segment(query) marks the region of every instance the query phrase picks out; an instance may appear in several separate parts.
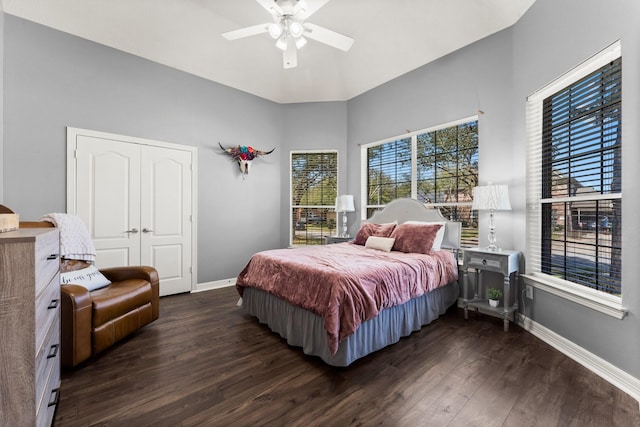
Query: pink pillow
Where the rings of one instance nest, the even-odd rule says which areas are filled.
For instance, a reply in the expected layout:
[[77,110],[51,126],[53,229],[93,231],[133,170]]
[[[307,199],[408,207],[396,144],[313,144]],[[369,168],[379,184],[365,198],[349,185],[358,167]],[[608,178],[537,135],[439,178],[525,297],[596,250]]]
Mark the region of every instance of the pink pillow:
[[368,223],[362,225],[355,238],[353,243],[364,246],[369,236],[389,237],[393,231],[396,226],[396,223],[382,224],[376,224]]
[[392,250],[409,253],[418,253],[427,254],[431,252],[433,244],[438,232],[442,225],[438,224],[426,225],[422,224],[404,224],[397,225],[389,237],[396,239]]

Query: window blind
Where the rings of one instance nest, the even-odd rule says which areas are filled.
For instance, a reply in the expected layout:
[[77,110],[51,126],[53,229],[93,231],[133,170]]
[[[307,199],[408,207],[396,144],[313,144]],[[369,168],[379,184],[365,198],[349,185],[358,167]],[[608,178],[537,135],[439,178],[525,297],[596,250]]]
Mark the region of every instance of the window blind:
[[527,104],[528,170],[528,267],[530,271],[616,295],[621,294],[621,206],[622,202],[621,171],[621,131],[622,121],[621,106],[622,60],[618,45],[594,57],[546,89],[530,97]]
[[295,245],[304,244],[324,244],[324,238],[336,230],[335,200],[338,193],[337,189],[338,177],[338,153],[334,151],[305,151],[305,152],[291,152],[291,244]]
[[471,211],[472,189],[478,183],[478,125],[477,116],[430,129],[421,130],[395,139],[368,145],[362,149],[367,161],[363,164],[366,182],[363,186],[363,193],[367,201],[367,217],[390,201],[402,197],[412,197],[431,207],[437,207],[446,218],[463,223],[462,247],[478,246],[478,231],[477,216]]

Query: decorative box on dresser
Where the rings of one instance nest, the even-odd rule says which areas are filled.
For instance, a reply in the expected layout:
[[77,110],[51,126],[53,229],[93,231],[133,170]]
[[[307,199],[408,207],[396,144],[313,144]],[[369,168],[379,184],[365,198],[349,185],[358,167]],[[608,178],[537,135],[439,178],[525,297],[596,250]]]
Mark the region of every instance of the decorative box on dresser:
[[25,228],[0,234],[0,426],[51,426],[59,395],[60,377],[60,306],[59,261],[59,233],[57,228]]

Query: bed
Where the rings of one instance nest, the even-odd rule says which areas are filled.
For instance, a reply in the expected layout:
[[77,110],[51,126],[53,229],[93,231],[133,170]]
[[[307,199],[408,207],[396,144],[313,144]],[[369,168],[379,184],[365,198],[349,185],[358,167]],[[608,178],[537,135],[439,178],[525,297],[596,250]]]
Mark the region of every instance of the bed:
[[265,251],[254,255],[236,279],[236,287],[241,297],[240,304],[244,311],[284,338],[290,346],[301,347],[305,354],[319,357],[331,366],[348,366],[356,360],[394,343],[435,320],[457,301],[459,296],[457,254],[460,247],[461,223],[445,220],[437,209],[429,209],[414,199],[396,199],[365,222],[353,242],[320,246]]

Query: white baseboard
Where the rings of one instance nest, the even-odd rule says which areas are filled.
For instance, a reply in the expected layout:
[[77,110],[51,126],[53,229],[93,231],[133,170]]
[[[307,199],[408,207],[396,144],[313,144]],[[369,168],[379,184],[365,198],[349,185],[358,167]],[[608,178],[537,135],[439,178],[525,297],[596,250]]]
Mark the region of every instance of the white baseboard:
[[194,293],[197,292],[207,291],[215,289],[219,289],[221,288],[235,286],[236,282],[236,278],[232,278],[230,279],[225,279],[221,280],[202,283],[197,284],[195,289],[191,291]]
[[636,378],[601,358],[534,321],[520,314],[517,315],[519,325],[535,336],[601,377],[631,396],[640,402],[640,379]]

